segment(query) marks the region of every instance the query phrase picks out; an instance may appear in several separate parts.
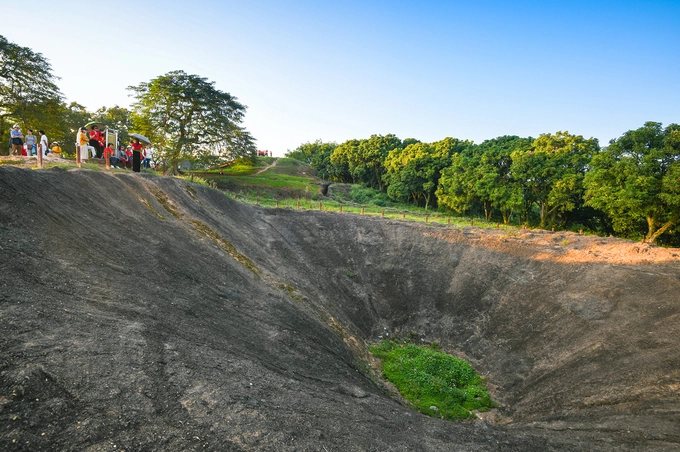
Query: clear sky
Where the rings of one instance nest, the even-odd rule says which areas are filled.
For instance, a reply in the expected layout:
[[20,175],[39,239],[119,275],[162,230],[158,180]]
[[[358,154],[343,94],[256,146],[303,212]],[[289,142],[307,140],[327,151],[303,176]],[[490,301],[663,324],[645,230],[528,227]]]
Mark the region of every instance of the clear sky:
[[[248,106],[244,125],[257,140],[258,149],[272,150],[277,157],[301,144],[318,139],[338,142],[388,133],[429,142],[450,136],[477,142],[503,135],[534,136],[561,131],[598,138],[602,145],[645,122],[680,123],[680,0],[612,1],[451,1],[418,0],[371,1],[267,0],[232,1],[170,0],[97,2],[73,0],[11,2],[0,0],[4,14],[0,34],[16,44],[28,47],[48,58],[67,101],[76,101],[91,110],[104,106],[129,106],[131,99],[126,88],[176,69],[204,77]],[[15,11],[12,20],[5,13]]]

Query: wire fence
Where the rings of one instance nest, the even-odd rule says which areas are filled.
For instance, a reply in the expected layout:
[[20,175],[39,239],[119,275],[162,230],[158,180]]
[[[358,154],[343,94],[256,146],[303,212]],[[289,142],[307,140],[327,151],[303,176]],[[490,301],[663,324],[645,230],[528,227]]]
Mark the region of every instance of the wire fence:
[[228,195],[234,199],[243,203],[269,208],[330,212],[380,217],[388,219],[426,223],[437,225],[448,225],[456,227],[474,226],[484,228],[507,229],[518,229],[519,227],[496,222],[492,222],[477,218],[453,216],[438,212],[418,212],[391,207],[380,207],[372,205],[363,205],[352,203],[342,203],[335,201],[322,201],[306,199],[285,199],[277,200],[269,198],[254,198],[232,194]]

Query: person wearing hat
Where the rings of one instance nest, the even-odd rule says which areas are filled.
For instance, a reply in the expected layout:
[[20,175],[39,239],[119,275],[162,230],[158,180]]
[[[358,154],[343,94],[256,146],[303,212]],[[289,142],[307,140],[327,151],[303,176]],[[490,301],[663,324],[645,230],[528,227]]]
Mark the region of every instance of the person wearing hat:
[[58,154],[58,156],[61,156],[62,150],[58,142],[53,142],[50,147],[51,148],[51,152],[55,154]]
[[23,139],[24,137],[21,132],[18,124],[15,124],[12,129],[10,133],[11,141],[11,155],[21,155],[23,147]]

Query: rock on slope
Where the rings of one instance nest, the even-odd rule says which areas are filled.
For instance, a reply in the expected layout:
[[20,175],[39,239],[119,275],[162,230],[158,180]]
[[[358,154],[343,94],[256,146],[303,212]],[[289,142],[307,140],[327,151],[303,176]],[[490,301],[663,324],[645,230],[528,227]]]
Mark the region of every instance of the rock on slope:
[[[175,179],[145,175],[53,169],[40,172],[0,166],[0,450],[312,450],[316,451],[561,450],[676,450],[680,445],[680,263],[677,252],[620,240],[564,234],[456,229],[335,213],[257,208],[236,203],[217,191]],[[425,342],[438,341],[446,351],[468,358],[487,379],[500,408],[486,421],[452,423],[424,416],[403,407],[362,373],[367,344],[387,336],[408,334]]]

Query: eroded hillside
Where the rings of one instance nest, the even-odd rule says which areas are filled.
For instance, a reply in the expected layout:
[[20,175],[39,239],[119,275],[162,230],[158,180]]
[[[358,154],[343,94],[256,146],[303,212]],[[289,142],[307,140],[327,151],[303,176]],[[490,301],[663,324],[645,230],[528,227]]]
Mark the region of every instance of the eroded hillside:
[[[0,449],[11,450],[346,450],[673,450],[680,447],[680,252],[614,239],[526,231],[464,230],[335,213],[258,208],[237,203],[215,190],[174,179],[146,175],[55,169],[40,171],[0,167],[0,426]],[[423,416],[398,403],[362,373],[367,345],[382,337],[407,334],[442,345],[445,350],[470,360],[485,378],[501,407],[483,420],[453,423]]]

